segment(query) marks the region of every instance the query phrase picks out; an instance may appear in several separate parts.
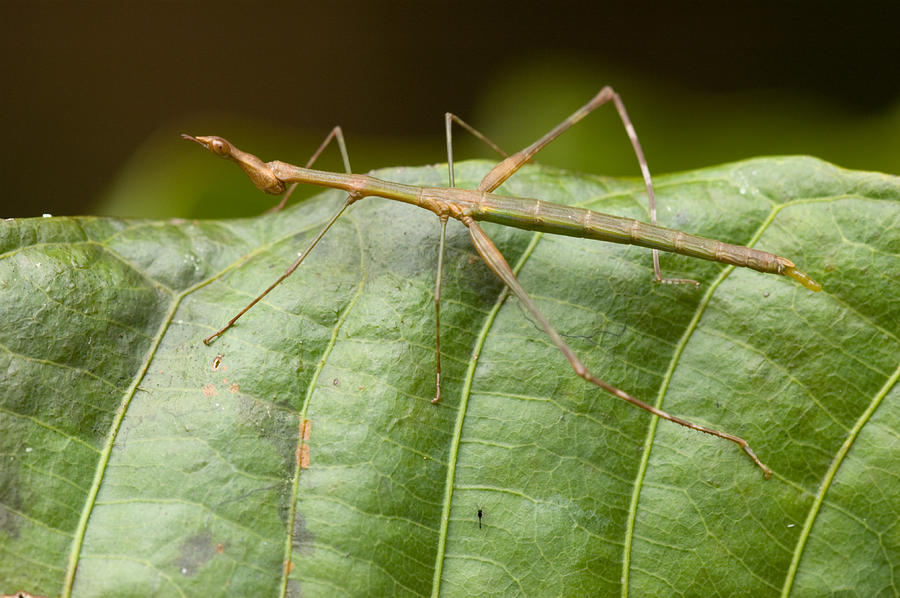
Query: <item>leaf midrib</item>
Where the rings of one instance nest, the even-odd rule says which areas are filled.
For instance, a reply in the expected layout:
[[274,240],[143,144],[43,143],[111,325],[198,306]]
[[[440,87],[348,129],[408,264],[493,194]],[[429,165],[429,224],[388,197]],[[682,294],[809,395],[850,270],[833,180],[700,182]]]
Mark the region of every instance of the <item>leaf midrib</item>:
[[[652,417],[648,427],[641,459],[635,478],[631,502],[629,506],[623,549],[621,597],[627,598],[629,590],[631,555],[633,544],[639,500],[649,465],[650,456],[660,418]],[[654,406],[661,409],[670,383],[678,363],[702,316],[706,311],[716,291],[737,266],[729,265],[721,270],[718,276],[710,283],[709,287],[699,302],[692,318],[686,327],[673,352],[666,372],[662,379]],[[754,247],[764,233],[772,224],[778,213],[789,204],[774,205],[768,215],[746,243],[747,247]]]
[[813,525],[824,503],[825,497],[833,482],[841,465],[867,422],[871,419],[880,404],[900,378],[900,363],[893,374],[873,398],[865,412],[860,416],[835,456],[824,476],[797,541],[790,566],[786,575],[781,594],[782,598],[788,597],[795,581],[804,549],[809,539]]
[[[67,598],[71,596],[80,555],[87,529],[87,525],[94,508],[115,442],[131,401],[140,383],[144,378],[165,334],[184,298],[197,289],[206,285],[208,281],[201,282],[175,295],[169,309],[160,324],[146,353],[142,364],[117,409],[99,459],[92,484],[74,535],[61,596]],[[108,248],[105,248],[109,253],[116,254]]]
[[328,343],[318,361],[308,386],[301,408],[297,414],[298,418],[296,452],[298,456],[294,464],[295,470],[292,481],[292,488],[289,500],[286,530],[284,545],[284,564],[280,588],[280,596],[284,598],[287,594],[287,590],[293,546],[293,534],[300,479],[302,472],[301,465],[299,461],[299,453],[304,442],[302,430],[318,380],[333,350],[337,343],[338,335],[343,326],[363,292],[367,278],[368,271],[365,267],[365,246],[363,242],[363,235],[358,222],[350,213],[347,218],[352,222],[357,233],[359,256],[360,276],[356,290],[339,316],[332,328],[332,333]]

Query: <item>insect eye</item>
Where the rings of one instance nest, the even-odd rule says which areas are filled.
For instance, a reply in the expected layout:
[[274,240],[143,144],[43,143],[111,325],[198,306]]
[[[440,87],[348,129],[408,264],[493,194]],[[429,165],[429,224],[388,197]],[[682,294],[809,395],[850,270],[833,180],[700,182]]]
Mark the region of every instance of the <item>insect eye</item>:
[[223,157],[227,156],[229,154],[229,150],[227,142],[219,138],[216,138],[211,141],[210,145],[210,149],[216,154]]

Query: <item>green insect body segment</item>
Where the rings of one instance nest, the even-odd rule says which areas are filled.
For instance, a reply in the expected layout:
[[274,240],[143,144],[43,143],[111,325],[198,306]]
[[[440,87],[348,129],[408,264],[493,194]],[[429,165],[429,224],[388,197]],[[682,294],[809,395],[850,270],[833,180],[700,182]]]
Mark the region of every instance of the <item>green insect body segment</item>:
[[814,280],[806,273],[797,269],[792,265],[786,267],[782,273],[787,276],[794,279],[807,288],[815,292],[819,292],[822,288],[821,284]]
[[763,272],[789,276],[813,291],[820,291],[822,286],[805,273],[797,269],[790,260],[765,251],[698,236],[636,220],[530,198],[510,197],[466,189],[446,188],[423,188],[379,179],[365,175],[346,175],[303,168],[275,161],[267,164],[277,178],[287,183],[301,182],[342,189],[360,196],[378,196],[419,206],[439,214],[451,204],[477,221],[485,221],[527,230],[640,246],[748,268]]

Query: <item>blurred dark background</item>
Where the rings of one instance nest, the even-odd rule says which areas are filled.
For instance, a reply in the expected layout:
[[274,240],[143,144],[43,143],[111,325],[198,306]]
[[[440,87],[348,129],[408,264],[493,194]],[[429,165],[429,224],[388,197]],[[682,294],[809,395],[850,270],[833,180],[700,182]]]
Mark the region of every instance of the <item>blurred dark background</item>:
[[[177,138],[177,133],[220,134],[267,159],[303,161],[334,123],[344,126],[355,170],[444,161],[443,113],[451,109],[508,149],[518,149],[570,113],[606,83],[615,86],[625,99],[654,173],[695,168],[759,155],[809,153],[850,168],[899,172],[900,155],[900,2],[694,2],[690,3],[410,2],[54,2],[4,0],[0,5],[0,53],[2,136],[0,217],[103,213],[124,216],[227,216],[259,213],[268,203],[235,172]],[[596,173],[637,176],[638,168],[612,108],[603,110],[558,141],[541,161]],[[462,157],[491,155],[460,136]],[[217,185],[235,190],[236,206],[223,200]]]

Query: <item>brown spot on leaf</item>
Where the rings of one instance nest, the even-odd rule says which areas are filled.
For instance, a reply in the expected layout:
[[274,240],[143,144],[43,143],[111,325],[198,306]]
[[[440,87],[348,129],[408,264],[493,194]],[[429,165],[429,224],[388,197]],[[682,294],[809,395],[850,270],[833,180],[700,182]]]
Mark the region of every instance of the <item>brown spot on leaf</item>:
[[201,388],[201,393],[208,398],[212,397],[217,395],[217,391],[214,385],[210,383],[205,385]]
[[300,446],[300,468],[304,470],[309,468],[310,459],[309,454],[309,446],[305,444]]

